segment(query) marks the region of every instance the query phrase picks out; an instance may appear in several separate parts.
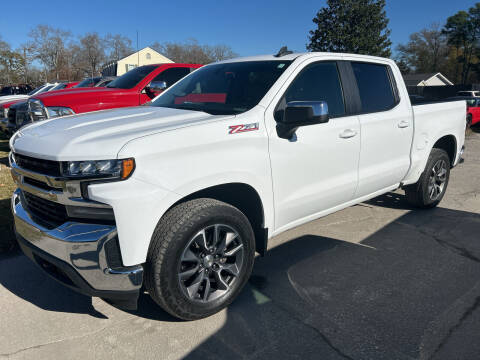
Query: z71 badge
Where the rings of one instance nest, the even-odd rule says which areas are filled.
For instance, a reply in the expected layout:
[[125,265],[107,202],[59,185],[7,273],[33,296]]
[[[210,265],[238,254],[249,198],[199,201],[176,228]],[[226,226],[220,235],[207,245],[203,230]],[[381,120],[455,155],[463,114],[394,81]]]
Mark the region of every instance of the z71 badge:
[[256,123],[244,124],[238,125],[234,125],[229,127],[229,134],[233,134],[251,131],[258,130],[259,128],[259,124],[258,122]]

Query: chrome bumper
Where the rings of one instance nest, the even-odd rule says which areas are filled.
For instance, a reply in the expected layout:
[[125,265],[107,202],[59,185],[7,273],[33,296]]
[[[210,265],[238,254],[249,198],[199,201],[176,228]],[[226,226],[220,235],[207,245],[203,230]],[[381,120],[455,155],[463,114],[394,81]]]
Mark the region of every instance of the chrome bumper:
[[12,197],[12,209],[16,233],[19,238],[19,242],[26,255],[45,268],[43,261],[50,265],[59,268],[60,272],[70,278],[71,282],[65,284],[86,295],[110,298],[115,298],[118,293],[136,293],[138,299],[138,293],[141,287],[143,278],[143,269],[141,265],[130,267],[118,267],[112,268],[108,265],[105,245],[110,241],[114,241],[117,235],[116,226],[74,222],[67,222],[55,229],[48,229],[37,223],[34,219],[22,205],[21,191],[17,188]]

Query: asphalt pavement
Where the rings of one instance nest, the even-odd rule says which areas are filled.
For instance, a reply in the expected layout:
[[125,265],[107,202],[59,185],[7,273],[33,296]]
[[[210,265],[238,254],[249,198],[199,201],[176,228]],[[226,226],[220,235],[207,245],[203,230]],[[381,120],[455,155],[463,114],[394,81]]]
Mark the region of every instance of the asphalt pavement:
[[453,169],[447,194],[438,208],[431,210],[412,210],[407,204],[401,191],[390,193],[291,230],[271,240],[267,256],[256,260],[253,276],[239,298],[227,309],[209,318],[193,322],[178,321],[159,309],[147,296],[142,294],[138,311],[127,312],[117,309],[97,298],[91,299],[68,290],[41,272],[23,255],[16,253],[0,256],[0,359],[125,359],[132,358],[155,359],[417,359],[480,359],[480,354],[480,132],[467,136],[465,163]]

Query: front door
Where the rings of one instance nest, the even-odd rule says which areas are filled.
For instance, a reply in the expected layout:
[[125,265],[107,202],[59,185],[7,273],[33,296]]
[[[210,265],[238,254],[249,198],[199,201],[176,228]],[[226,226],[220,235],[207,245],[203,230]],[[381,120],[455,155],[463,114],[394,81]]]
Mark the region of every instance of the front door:
[[358,116],[348,116],[337,62],[333,61],[312,62],[295,73],[290,85],[285,85],[278,101],[266,110],[266,122],[275,123],[274,117],[283,116],[282,109],[289,101],[325,101],[328,105],[330,120],[326,123],[300,127],[296,132],[295,137],[289,140],[278,137],[274,128],[269,131],[269,144],[273,181],[275,209],[275,230],[280,231],[316,217],[321,212],[335,207],[352,200],[357,186],[360,143],[360,130]]

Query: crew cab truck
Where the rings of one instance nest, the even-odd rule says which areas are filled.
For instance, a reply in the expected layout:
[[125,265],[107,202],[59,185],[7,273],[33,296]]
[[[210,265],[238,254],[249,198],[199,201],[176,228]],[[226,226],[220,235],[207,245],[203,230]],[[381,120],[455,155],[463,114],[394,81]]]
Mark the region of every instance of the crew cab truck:
[[182,79],[146,106],[97,112],[34,123],[18,131],[11,140],[11,170],[18,187],[12,197],[12,206],[19,243],[25,254],[64,284],[85,294],[105,298],[119,306],[134,308],[142,285],[162,308],[176,317],[190,320],[209,316],[231,303],[240,292],[251,273],[255,252],[265,255],[268,239],[286,230],[401,187],[412,205],[423,208],[436,207],[446,192],[451,168],[461,161],[464,148],[466,104],[462,101],[412,106],[399,70],[392,60],[359,55],[320,53],[295,54],[283,51],[276,55],[234,59],[204,66]]
[[167,64],[146,65],[138,67],[117,78],[104,87],[75,87],[67,90],[40,94],[32,97],[28,100],[29,114],[30,121],[36,121],[68,115],[122,107],[138,106],[150,101],[156,96],[183,77],[201,66],[196,64],[182,64],[171,63]]

